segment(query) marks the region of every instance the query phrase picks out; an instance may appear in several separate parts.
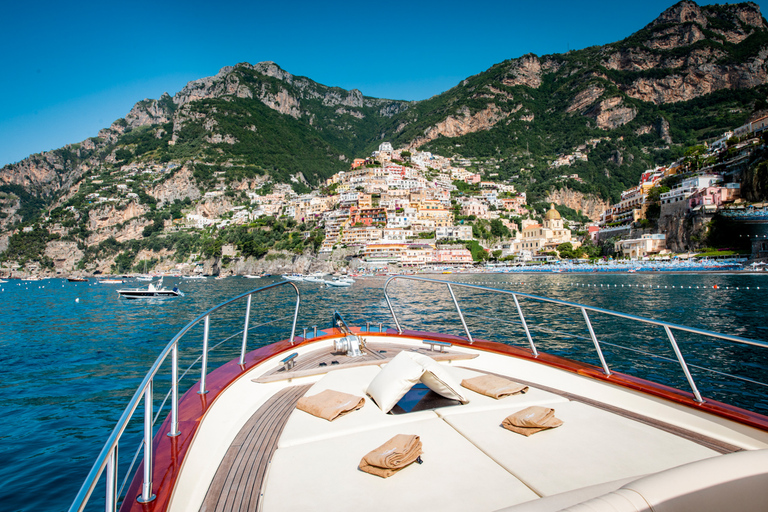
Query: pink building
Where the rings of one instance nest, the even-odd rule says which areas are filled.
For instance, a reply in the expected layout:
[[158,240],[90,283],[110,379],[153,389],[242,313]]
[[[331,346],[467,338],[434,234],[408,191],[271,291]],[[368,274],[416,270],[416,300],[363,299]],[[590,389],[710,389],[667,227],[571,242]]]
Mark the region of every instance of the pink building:
[[466,178],[466,182],[469,184],[474,184],[479,183],[481,182],[481,178],[480,174],[474,174]]
[[598,234],[600,230],[598,226],[588,226],[587,228],[589,236],[591,241],[596,244],[598,240]]
[[730,183],[723,187],[715,186],[711,186],[700,189],[693,193],[689,199],[689,208],[694,208],[700,205],[714,205],[719,206],[727,202],[731,202],[740,197],[740,185],[737,183]]
[[435,251],[434,261],[438,263],[467,263],[471,264],[473,262],[471,252],[465,247],[461,245],[446,245],[437,247]]
[[465,216],[474,215],[479,218],[483,218],[487,217],[488,213],[488,207],[484,204],[476,201],[472,201],[467,203],[462,206],[461,210],[461,214]]

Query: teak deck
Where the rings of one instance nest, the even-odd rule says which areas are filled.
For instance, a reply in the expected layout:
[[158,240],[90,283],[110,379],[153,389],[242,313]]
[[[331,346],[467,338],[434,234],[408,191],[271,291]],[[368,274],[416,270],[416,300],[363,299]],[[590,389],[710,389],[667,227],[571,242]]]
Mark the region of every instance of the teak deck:
[[218,512],[248,510],[258,510],[262,486],[270,461],[277,447],[277,443],[289,416],[295,408],[296,403],[312,385],[286,387],[272,397],[255,412],[238,434],[225,455],[215,475],[199,512]]

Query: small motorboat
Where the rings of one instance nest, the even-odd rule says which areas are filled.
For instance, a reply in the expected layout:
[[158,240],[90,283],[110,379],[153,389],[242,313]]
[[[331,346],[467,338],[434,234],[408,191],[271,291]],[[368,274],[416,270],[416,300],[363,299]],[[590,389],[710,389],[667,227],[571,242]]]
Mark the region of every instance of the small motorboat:
[[346,277],[341,278],[335,277],[331,280],[326,280],[324,281],[327,286],[336,287],[350,287],[355,282],[353,279]]
[[184,295],[175,285],[173,289],[162,288],[162,279],[158,284],[157,288],[152,282],[145,288],[123,289],[117,291],[119,297],[130,299],[153,298],[170,298]]

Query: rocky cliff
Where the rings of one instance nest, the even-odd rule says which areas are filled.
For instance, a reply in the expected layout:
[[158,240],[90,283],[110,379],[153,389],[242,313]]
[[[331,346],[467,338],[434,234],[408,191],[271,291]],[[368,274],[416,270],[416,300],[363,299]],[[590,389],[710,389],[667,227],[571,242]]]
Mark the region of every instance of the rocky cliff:
[[601,215],[611,204],[597,196],[581,193],[583,192],[574,191],[568,188],[563,188],[558,190],[552,190],[545,198],[546,202],[564,205],[574,210],[579,211],[593,221],[598,221]]
[[666,234],[666,248],[674,252],[680,253],[690,251],[695,251],[704,247],[709,231],[709,224],[714,216],[700,212],[686,213],[687,203],[683,201],[676,204],[664,205],[658,222],[659,232]]

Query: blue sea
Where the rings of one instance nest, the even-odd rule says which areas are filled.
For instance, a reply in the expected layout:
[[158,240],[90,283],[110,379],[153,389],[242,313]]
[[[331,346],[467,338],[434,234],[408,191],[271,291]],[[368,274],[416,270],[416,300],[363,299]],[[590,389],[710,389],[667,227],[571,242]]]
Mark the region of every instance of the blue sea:
[[[181,327],[209,308],[243,292],[274,282],[279,278],[249,279],[241,278],[190,280],[165,278],[165,286],[177,284],[186,296],[162,301],[131,301],[117,298],[117,288],[141,286],[142,282],[120,285],[68,282],[62,279],[0,283],[0,362],[4,396],[0,445],[0,509],[4,511],[60,511],[68,508],[124,407],[160,351]],[[428,277],[550,297],[768,342],[768,272],[761,274],[682,273],[614,274],[442,274]],[[721,342],[684,333],[675,334],[702,394],[768,415],[767,387],[733,380],[729,374],[768,383],[768,349]],[[652,357],[648,353],[675,360],[662,329],[595,314],[589,314],[611,369],[645,376],[689,391],[678,363]],[[328,288],[312,283],[298,283],[301,299],[297,336],[306,329],[329,327],[334,310],[338,310],[349,324],[395,327],[383,293],[384,278],[359,278],[351,288]],[[463,334],[463,329],[445,285],[398,280],[389,286],[394,307],[403,328]],[[520,300],[538,350],[561,354],[577,354],[586,362],[600,364],[580,311]],[[466,289],[454,289],[473,337],[529,346],[510,296],[491,296]],[[249,349],[288,337],[296,297],[288,286],[260,295],[253,308]],[[212,318],[211,346],[223,342],[211,355],[212,364],[236,358],[239,353],[244,303]],[[183,369],[199,354],[202,328],[194,328],[181,347]],[[141,425],[136,421],[120,450],[130,460],[137,447]],[[183,390],[199,379],[199,364],[182,381]],[[166,389],[157,384],[154,402],[159,406]],[[119,486],[128,472],[127,462],[121,462]],[[104,510],[97,497],[88,510]],[[94,496],[104,494],[100,483]]]

